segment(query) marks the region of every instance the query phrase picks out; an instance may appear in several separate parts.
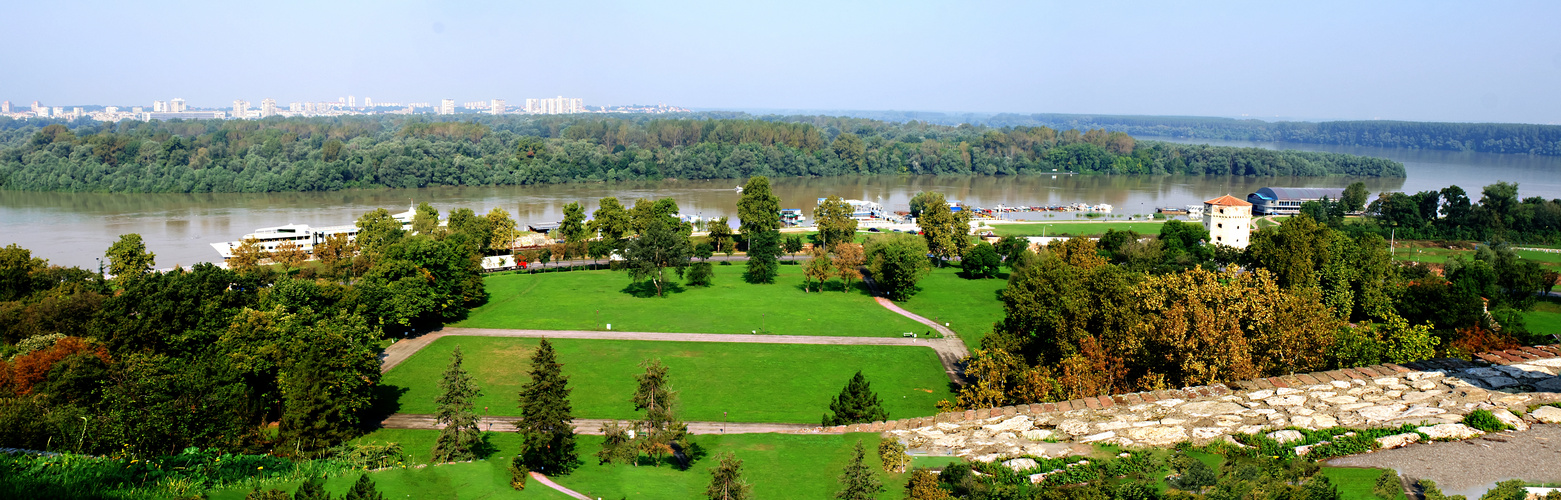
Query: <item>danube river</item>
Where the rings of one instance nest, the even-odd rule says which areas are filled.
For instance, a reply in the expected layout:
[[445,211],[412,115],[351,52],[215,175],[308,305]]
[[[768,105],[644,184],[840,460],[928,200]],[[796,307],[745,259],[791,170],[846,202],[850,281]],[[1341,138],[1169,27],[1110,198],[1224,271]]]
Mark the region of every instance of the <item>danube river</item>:
[[[219,259],[209,243],[236,240],[258,228],[293,223],[321,226],[350,223],[364,212],[381,207],[400,213],[416,202],[429,202],[443,213],[461,206],[484,213],[495,206],[507,210],[522,224],[558,221],[564,205],[578,200],[594,211],[597,199],[612,195],[632,205],[632,199],[673,197],[685,213],[709,217],[734,216],[738,193],[733,189],[741,179],[703,181],[676,181],[495,187],[465,187],[270,194],[100,194],[0,191],[0,245],[17,243],[55,264],[96,268],[97,260],[120,234],[140,233],[157,257],[157,267],[165,268]],[[971,206],[990,207],[997,205],[1112,204],[1119,215],[1146,214],[1158,207],[1178,207],[1226,194],[1242,197],[1264,186],[1341,187],[1361,179],[1374,191],[1422,191],[1460,184],[1477,200],[1480,187],[1501,180],[1519,182],[1522,196],[1561,197],[1561,158],[1490,154],[1288,144],[1162,139],[1171,141],[1339,152],[1389,158],[1406,164],[1407,179],[1032,175],[1011,177],[926,176],[889,176],[773,179],[774,188],[784,207],[810,210],[818,198],[833,195],[879,202],[893,210],[907,210],[910,197],[922,190],[940,191]]]

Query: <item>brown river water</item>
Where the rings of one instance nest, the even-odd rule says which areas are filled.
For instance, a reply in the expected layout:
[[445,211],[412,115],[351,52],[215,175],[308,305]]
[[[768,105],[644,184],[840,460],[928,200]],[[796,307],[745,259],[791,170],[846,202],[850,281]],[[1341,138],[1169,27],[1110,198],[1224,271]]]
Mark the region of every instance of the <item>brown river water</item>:
[[[509,211],[521,225],[558,221],[564,205],[578,200],[594,211],[598,198],[613,196],[630,205],[635,198],[675,198],[683,212],[708,217],[735,216],[738,179],[701,181],[675,180],[602,184],[361,190],[303,193],[121,194],[0,191],[0,245],[17,243],[55,264],[93,268],[119,234],[141,233],[161,269],[219,259],[209,243],[236,240],[258,228],[293,223],[321,226],[352,223],[363,212],[382,207],[399,213],[415,202],[429,202],[443,213],[462,206],[484,213],[495,206]],[[1361,179],[1373,191],[1420,191],[1460,184],[1477,200],[1480,187],[1501,180],[1520,183],[1521,196],[1561,197],[1561,157],[1197,140],[1160,139],[1225,145],[1331,151],[1389,158],[1406,164],[1407,178],[1383,179],[1338,177],[1310,178],[1031,175],[1006,177],[976,176],[870,176],[772,179],[783,208],[803,208],[810,213],[818,198],[834,195],[879,202],[892,210],[906,210],[911,196],[922,190],[940,191],[971,206],[1019,205],[1112,204],[1117,215],[1148,214],[1158,207],[1179,207],[1226,194],[1242,197],[1263,186],[1342,187]],[[1057,213],[1051,220],[1073,217],[1074,213]]]

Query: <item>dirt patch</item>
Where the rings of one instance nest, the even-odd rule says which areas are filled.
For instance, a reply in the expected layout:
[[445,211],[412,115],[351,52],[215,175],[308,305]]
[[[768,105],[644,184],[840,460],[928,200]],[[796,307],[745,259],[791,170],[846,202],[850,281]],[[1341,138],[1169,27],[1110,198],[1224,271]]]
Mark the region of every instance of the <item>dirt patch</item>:
[[1447,494],[1460,494],[1470,498],[1477,498],[1498,481],[1514,479],[1537,482],[1561,482],[1561,425],[1539,424],[1524,432],[1502,432],[1464,441],[1424,443],[1397,449],[1334,459],[1327,463],[1331,466],[1392,468],[1411,480],[1432,479]]

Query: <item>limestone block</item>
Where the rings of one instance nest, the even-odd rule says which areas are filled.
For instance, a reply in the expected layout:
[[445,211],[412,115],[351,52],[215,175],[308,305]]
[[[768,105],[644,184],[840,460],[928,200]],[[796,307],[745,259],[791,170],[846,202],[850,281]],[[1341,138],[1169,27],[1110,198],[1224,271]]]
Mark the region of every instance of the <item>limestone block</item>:
[[1300,441],[1305,439],[1304,435],[1299,431],[1286,429],[1288,430],[1281,430],[1268,433],[1266,436],[1282,444],[1295,441]]
[[1291,412],[1294,415],[1305,416],[1309,416],[1317,412],[1312,409],[1302,407],[1292,409]]
[[1275,390],[1259,390],[1248,393],[1247,397],[1252,400],[1261,400],[1266,399],[1274,395]]
[[1347,404],[1343,404],[1339,406],[1339,411],[1351,411],[1369,407],[1376,406],[1371,403],[1351,403]]
[[1174,418],[1166,418],[1159,421],[1160,425],[1180,425],[1186,423],[1187,421],[1186,419]]
[[1399,414],[1395,419],[1404,419],[1422,417],[1430,417],[1440,415],[1448,412],[1444,409],[1425,406],[1414,406]]
[[1315,391],[1308,394],[1309,397],[1315,399],[1322,399],[1334,397],[1337,395],[1337,392],[1329,391]]
[[1332,396],[1334,397],[1323,398],[1322,401],[1334,405],[1347,405],[1355,403],[1359,401],[1359,398],[1352,396]]
[[1411,383],[1411,387],[1415,389],[1421,391],[1429,391],[1434,389],[1437,387],[1437,383],[1433,381],[1429,380],[1422,380]]
[[1313,416],[1312,417],[1312,423],[1316,429],[1325,429],[1339,426],[1338,422],[1334,416],[1325,414],[1318,414]]
[[1540,422],[1551,424],[1556,424],[1561,423],[1561,408],[1550,406],[1541,406],[1529,414]]
[[1373,406],[1359,409],[1358,414],[1369,421],[1384,421],[1394,419],[1404,408],[1401,406],[1397,407],[1391,406]]
[[1427,400],[1436,396],[1440,395],[1443,391],[1417,391],[1405,393],[1400,397],[1400,400],[1406,403],[1413,403]]
[[1486,378],[1504,376],[1504,375],[1501,371],[1491,368],[1478,367],[1476,368],[1469,368],[1462,371],[1466,374],[1478,378]]
[[1519,417],[1508,410],[1503,408],[1491,410],[1494,416],[1503,423],[1512,427],[1518,431],[1527,431],[1530,426]]
[[1124,431],[1124,437],[1143,445],[1154,446],[1165,446],[1188,440],[1189,436],[1184,428],[1175,426],[1168,426],[1164,427],[1153,427],[1135,428]]
[[1186,400],[1171,398],[1173,399],[1165,399],[1157,401],[1154,404],[1167,408],[1175,407],[1183,404]]
[[1079,420],[1070,419],[1060,422],[1057,426],[1057,430],[1073,436],[1081,436],[1089,433],[1089,423]]
[[1220,426],[1234,426],[1242,424],[1242,417],[1235,415],[1218,415],[1214,417],[1215,425]]
[[1192,437],[1199,440],[1216,438],[1225,435],[1228,429],[1220,427],[1200,427],[1192,429]]
[[986,425],[982,428],[994,431],[1001,432],[1022,431],[1031,429],[1033,426],[1029,417],[1021,415],[1013,417],[995,424]]
[[1245,425],[1247,426],[1242,426],[1236,429],[1236,432],[1243,434],[1256,434],[1262,431],[1262,427],[1258,425]]
[[1293,394],[1295,395],[1277,396],[1265,400],[1265,403],[1271,406],[1298,406],[1306,402],[1306,396],[1301,394]]
[[1116,434],[1113,430],[1081,437],[1077,441],[1081,443],[1089,443],[1116,438]]
[[1341,389],[1347,389],[1351,387],[1350,382],[1346,381],[1331,381],[1330,383],[1334,388]]
[[1561,392],[1561,377],[1548,378],[1550,379],[1541,380],[1533,384],[1537,391],[1546,392]]
[[1561,357],[1556,358],[1551,358],[1527,361],[1526,364],[1555,368],[1561,368]]
[[1300,394],[1304,394],[1304,391],[1298,389],[1292,388],[1279,388],[1275,390],[1275,396],[1288,396]]
[[1418,431],[1426,435],[1432,439],[1466,439],[1484,434],[1482,432],[1462,424],[1446,423],[1432,426],[1416,428]]
[[1437,371],[1414,371],[1404,374],[1404,378],[1413,381],[1417,381],[1444,377],[1444,373]]
[[935,424],[935,426],[938,430],[946,432],[956,430],[961,427],[957,424],[945,422]]
[[1325,441],[1309,445],[1298,446],[1294,448],[1294,452],[1299,456],[1304,456],[1310,452],[1314,447],[1331,443],[1327,441]]
[[1373,383],[1380,386],[1386,386],[1399,385],[1401,380],[1397,377],[1382,377],[1372,380]]
[[1416,433],[1404,433],[1394,435],[1381,437],[1376,439],[1379,448],[1386,449],[1398,448],[1419,441],[1420,435]]
[[1383,393],[1383,397],[1390,399],[1397,399],[1403,397],[1403,392],[1400,390],[1390,390]]
[[[995,453],[991,453],[993,454],[988,454],[972,457],[973,460],[983,462],[991,462],[996,460],[1000,455]],[[979,471],[976,471],[978,474],[979,476]]]
[[1315,419],[1309,416],[1293,416],[1290,420],[1291,426],[1312,430],[1318,429],[1315,426]]
[[1500,376],[1484,378],[1481,380],[1486,386],[1492,389],[1500,389],[1519,385],[1519,381],[1510,377]]
[[1107,422],[1094,425],[1097,431],[1117,430],[1131,427],[1131,423],[1127,422],[1116,421],[1114,422]]
[[1239,405],[1227,402],[1209,401],[1196,402],[1181,405],[1179,409],[1186,414],[1196,416],[1209,416],[1221,414],[1233,414],[1241,411],[1243,408]]
[[1002,465],[1008,467],[1016,472],[1022,472],[1036,467],[1039,465],[1035,460],[1028,458],[1018,458],[1002,462]]
[[1508,365],[1495,367],[1499,371],[1509,377],[1517,379],[1524,379],[1526,378],[1539,379],[1549,378],[1554,375],[1540,367],[1531,365],[1527,366],[1521,365]]
[[1021,436],[1025,439],[1032,441],[1043,441],[1051,438],[1055,435],[1051,430],[1041,429],[1034,429],[1030,430],[1022,431]]

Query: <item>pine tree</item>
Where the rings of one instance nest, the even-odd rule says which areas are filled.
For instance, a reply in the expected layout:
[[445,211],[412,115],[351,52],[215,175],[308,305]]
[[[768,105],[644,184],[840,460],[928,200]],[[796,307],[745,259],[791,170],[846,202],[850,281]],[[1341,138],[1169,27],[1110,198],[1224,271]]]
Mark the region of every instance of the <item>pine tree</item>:
[[330,500],[331,496],[323,490],[325,482],[323,478],[315,476],[307,479],[299,487],[294,493],[292,500]]
[[732,453],[728,452],[720,456],[720,461],[717,467],[711,469],[712,478],[706,493],[708,500],[746,500],[752,498],[751,486],[742,479],[742,471],[743,461],[736,459]]
[[446,462],[473,459],[482,437],[478,427],[478,418],[474,411],[475,400],[481,395],[481,391],[473,382],[470,375],[462,368],[463,356],[458,345],[451,354],[451,362],[440,383],[441,394],[437,399],[436,423],[445,424],[437,439],[432,453],[434,462]]
[[384,500],[383,496],[377,489],[374,482],[366,474],[362,474],[359,479],[345,495],[342,500]]
[[519,399],[522,419],[514,423],[523,438],[522,460],[529,468],[546,474],[561,475],[570,473],[579,463],[575,450],[575,439],[568,378],[561,373],[561,365],[557,362],[555,349],[545,337],[531,359],[531,381],[520,392]]
[[865,462],[865,449],[863,443],[859,440],[856,444],[852,460],[845,468],[840,478],[843,489],[836,494],[836,498],[840,500],[874,500],[877,494],[883,492],[885,489],[873,470]]
[[637,377],[639,385],[632,399],[636,410],[645,410],[644,418],[634,424],[641,434],[639,441],[640,448],[653,458],[658,467],[663,457],[673,452],[672,444],[686,438],[687,426],[678,419],[672,409],[675,403],[676,393],[668,389],[667,368],[658,360],[648,360],[640,365],[646,369],[645,373]]
[[826,415],[823,419],[822,425],[826,426],[845,425],[887,420],[887,412],[883,409],[881,399],[870,389],[870,384],[862,373],[858,371],[829,406],[834,415]]
[[312,351],[304,354],[283,377],[284,408],[279,428],[281,438],[288,444],[284,449],[291,449],[306,457],[313,456],[346,439],[352,429],[353,415],[343,413],[332,394],[333,384],[318,351]]

